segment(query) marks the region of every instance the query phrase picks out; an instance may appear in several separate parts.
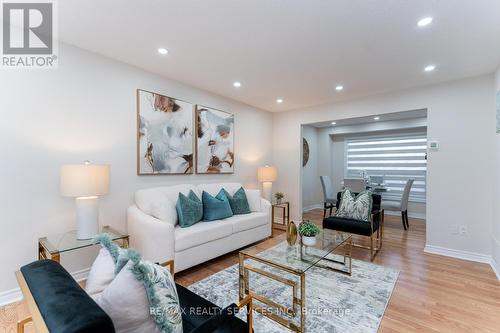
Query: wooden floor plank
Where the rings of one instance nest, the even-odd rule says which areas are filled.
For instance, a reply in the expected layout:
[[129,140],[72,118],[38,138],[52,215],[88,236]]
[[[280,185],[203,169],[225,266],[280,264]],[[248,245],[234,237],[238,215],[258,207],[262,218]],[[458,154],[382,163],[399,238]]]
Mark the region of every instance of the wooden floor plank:
[[[384,245],[373,263],[399,269],[400,274],[380,327],[379,332],[387,333],[416,332],[468,332],[482,332],[489,333],[500,332],[500,284],[489,265],[424,253],[425,239],[425,220],[410,219],[410,228],[407,232],[403,230],[400,217],[387,215],[385,224]],[[186,286],[205,278],[238,262],[238,250],[218,258],[176,274],[176,282]],[[14,333],[17,320],[27,315],[28,310],[22,301],[5,307],[0,307],[0,333]],[[274,238],[260,245],[263,250],[285,239],[284,231],[276,230]],[[322,219],[322,210],[312,210],[303,217],[320,223]],[[369,261],[368,251],[360,249],[353,249],[353,258]],[[355,242],[366,243],[365,238],[355,237]],[[33,332],[32,326],[26,332]]]

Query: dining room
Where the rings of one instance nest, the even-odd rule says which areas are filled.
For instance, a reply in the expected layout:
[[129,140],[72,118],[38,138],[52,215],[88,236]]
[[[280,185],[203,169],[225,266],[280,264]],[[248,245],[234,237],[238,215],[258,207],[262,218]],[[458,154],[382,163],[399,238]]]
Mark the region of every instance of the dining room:
[[305,215],[320,211],[325,218],[335,214],[341,191],[348,187],[356,194],[366,190],[381,196],[381,209],[387,215],[393,215],[399,219],[401,230],[411,229],[409,217],[425,221],[426,213],[426,184],[427,162],[427,109],[409,111],[386,114],[379,116],[344,119],[332,119],[331,121],[302,125],[302,207]]

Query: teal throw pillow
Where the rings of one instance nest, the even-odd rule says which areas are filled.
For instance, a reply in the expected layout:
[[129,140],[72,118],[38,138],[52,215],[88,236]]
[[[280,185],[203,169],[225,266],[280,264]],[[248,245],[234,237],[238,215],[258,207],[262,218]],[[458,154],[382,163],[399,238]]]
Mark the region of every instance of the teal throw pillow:
[[176,208],[178,216],[179,224],[181,228],[189,227],[193,225],[201,220],[203,216],[203,205],[201,201],[195,193],[191,190],[187,196],[181,193],[179,193],[178,199],[176,204]]
[[228,198],[222,189],[215,198],[207,192],[203,191],[202,195],[203,209],[203,221],[209,221],[218,220],[230,217],[233,215]]
[[225,189],[220,190],[224,192],[229,201],[231,208],[232,211],[234,215],[245,214],[247,214],[251,212],[245,191],[241,186],[234,194],[232,197]]

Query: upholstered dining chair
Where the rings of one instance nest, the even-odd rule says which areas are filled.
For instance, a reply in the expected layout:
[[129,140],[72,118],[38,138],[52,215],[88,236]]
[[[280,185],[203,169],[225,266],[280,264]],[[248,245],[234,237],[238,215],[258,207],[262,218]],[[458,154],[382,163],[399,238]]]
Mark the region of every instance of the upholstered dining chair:
[[408,179],[405,186],[402,196],[401,201],[391,201],[383,200],[381,206],[382,210],[399,211],[401,212],[403,226],[405,231],[409,228],[408,215],[408,205],[409,197],[412,185],[413,185],[414,179]]
[[323,219],[324,217],[325,219],[327,210],[329,210],[329,216],[332,215],[332,211],[334,206],[336,206],[337,201],[336,196],[333,189],[332,182],[331,178],[328,176],[320,176],[321,183],[323,191],[324,201],[324,206]]
[[349,188],[354,192],[359,193],[365,190],[366,188],[366,184],[364,179],[358,178],[344,178],[344,187]]

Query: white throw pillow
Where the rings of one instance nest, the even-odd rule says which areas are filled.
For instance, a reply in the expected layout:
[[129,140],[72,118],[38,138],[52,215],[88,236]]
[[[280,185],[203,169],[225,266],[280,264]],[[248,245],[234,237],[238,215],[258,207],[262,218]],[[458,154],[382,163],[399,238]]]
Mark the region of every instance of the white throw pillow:
[[261,191],[257,189],[245,189],[245,192],[249,206],[251,212],[260,212],[262,208],[261,207]]
[[111,283],[115,276],[115,263],[109,251],[105,248],[101,248],[97,257],[92,265],[86,282],[85,289],[90,296],[94,296],[100,293]]
[[100,307],[106,312],[111,319],[114,325],[116,333],[132,332],[137,333],[143,332],[146,333],[160,332],[159,328],[150,316],[150,306],[144,285],[137,279],[131,271],[132,261],[129,261],[108,286],[95,300]]
[[153,202],[151,205],[151,215],[159,220],[173,224],[175,226],[178,222],[178,217],[175,204],[170,199],[165,196],[164,201],[162,202]]

